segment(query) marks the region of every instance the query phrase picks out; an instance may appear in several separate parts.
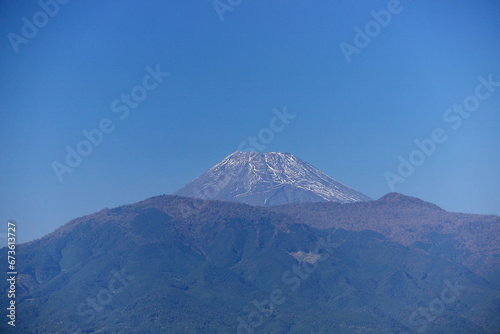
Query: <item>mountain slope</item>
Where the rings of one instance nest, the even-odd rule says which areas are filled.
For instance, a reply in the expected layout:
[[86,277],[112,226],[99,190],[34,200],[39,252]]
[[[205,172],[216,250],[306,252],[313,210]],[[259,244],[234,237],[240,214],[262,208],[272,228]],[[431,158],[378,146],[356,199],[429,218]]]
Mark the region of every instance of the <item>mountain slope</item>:
[[289,153],[270,152],[266,153],[250,152],[246,153],[238,151],[227,157],[208,171],[173,194],[178,195],[206,199],[239,202],[254,205],[266,206],[290,203],[329,201],[344,203],[370,200],[370,198],[336,181],[314,167]]
[[389,239],[407,246],[413,246],[428,252],[439,255],[467,266],[477,273],[500,285],[500,217],[493,215],[486,215],[455,213],[448,212],[431,203],[415,198],[396,193],[390,193],[375,201],[345,204],[331,203],[310,203],[292,204],[270,208],[276,211],[288,214],[308,225],[320,229],[341,228],[354,231],[372,230],[382,234]]
[[[221,333],[250,332],[243,327],[266,333],[389,333],[418,330],[424,327],[440,333],[473,333],[499,332],[500,324],[496,303],[500,300],[498,291],[485,280],[464,267],[449,260],[392,242],[380,234],[369,231],[356,232],[339,229],[334,231],[314,230],[293,217],[267,209],[235,203],[199,200],[174,196],[157,196],[138,203],[110,209],[76,219],[43,238],[18,246],[19,293],[17,297],[19,318],[17,329],[24,333],[94,333]],[[417,323],[412,316],[421,307],[428,308],[431,302],[442,295],[447,283],[464,286],[439,314],[437,320],[428,321],[419,314]],[[0,280],[6,282],[5,271],[1,271]]]

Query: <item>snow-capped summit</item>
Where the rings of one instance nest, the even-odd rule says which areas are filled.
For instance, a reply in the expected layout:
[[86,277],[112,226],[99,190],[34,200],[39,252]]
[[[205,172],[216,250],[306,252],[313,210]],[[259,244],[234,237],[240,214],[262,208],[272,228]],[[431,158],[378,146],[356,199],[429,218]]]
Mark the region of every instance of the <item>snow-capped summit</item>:
[[174,193],[176,195],[206,199],[229,201],[265,206],[292,203],[330,201],[346,203],[372,200],[368,197],[338,182],[311,165],[289,153],[271,152],[265,153],[236,151],[193,181]]

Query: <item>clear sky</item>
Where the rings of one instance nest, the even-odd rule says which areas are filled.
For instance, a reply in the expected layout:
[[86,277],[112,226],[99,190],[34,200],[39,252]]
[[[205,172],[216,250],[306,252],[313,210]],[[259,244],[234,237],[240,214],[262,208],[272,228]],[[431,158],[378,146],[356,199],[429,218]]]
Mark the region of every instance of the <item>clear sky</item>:
[[[430,201],[450,211],[500,214],[500,87],[480,85],[478,77],[500,83],[500,2],[495,0],[443,1],[420,0],[376,1],[220,0],[218,13],[212,1],[109,1],[95,2],[73,0],[65,4],[45,6],[50,15],[43,14],[37,1],[0,1],[0,220],[6,224],[8,219],[18,223],[18,242],[26,241],[43,236],[73,218],[154,196],[173,192],[233,152],[251,135],[265,140],[263,151],[291,152],[341,182],[375,199],[391,191],[385,177],[386,171],[398,175],[399,156],[421,163],[414,139],[431,138],[435,129],[440,127],[447,141],[428,146],[428,156],[415,170],[394,185],[395,191]],[[95,145],[81,144],[82,161],[72,160],[73,168],[66,164],[67,146],[74,150],[86,138],[82,131],[96,129],[101,125],[108,133],[93,132]],[[269,138],[274,107],[281,112],[286,105],[287,113],[297,116]],[[446,111],[467,101],[470,112]],[[60,169],[62,183],[54,171],[54,161]],[[381,23],[374,23],[373,10]]]

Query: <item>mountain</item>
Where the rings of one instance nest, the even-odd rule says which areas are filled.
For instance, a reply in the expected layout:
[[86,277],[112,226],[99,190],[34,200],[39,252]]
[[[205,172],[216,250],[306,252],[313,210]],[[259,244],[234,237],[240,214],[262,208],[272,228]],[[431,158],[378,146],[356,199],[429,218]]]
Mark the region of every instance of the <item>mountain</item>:
[[254,205],[267,206],[291,203],[332,201],[342,203],[347,203],[372,200],[368,197],[338,182],[311,165],[289,153],[270,152],[266,153],[236,151],[193,181],[177,191],[174,195],[184,196],[205,199],[211,199],[244,203]]
[[400,244],[413,247],[432,254],[437,255],[462,264],[495,284],[500,285],[500,217],[495,215],[487,215],[456,213],[448,212],[433,204],[416,198],[396,193],[390,193],[375,201],[351,203],[347,204],[331,203],[310,203],[290,204],[271,208],[278,212],[285,213],[312,227],[325,230],[333,228],[341,228],[353,231],[371,230],[380,233],[389,239]]
[[[316,229],[302,223],[301,219],[272,209],[236,203],[202,200],[176,196],[158,196],[133,204],[104,210],[71,221],[45,237],[16,247],[18,279],[16,297],[17,323],[16,330],[20,333],[253,333],[397,333],[426,331],[436,333],[500,333],[500,318],[498,307],[500,299],[499,289],[463,265],[428,251],[399,244],[374,231],[349,231],[345,229]],[[9,289],[4,270],[0,274],[3,291]],[[0,327],[1,333],[14,331],[2,320]],[[424,213],[428,205],[420,203],[411,207],[417,214],[419,204]],[[7,299],[1,298],[0,305],[5,311]],[[309,203],[352,206],[360,204]]]

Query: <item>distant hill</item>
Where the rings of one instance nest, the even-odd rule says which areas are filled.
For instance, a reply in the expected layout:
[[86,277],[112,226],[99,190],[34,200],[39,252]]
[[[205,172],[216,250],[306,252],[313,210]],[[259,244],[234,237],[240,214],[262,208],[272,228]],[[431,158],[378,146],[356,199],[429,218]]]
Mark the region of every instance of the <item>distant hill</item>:
[[[424,329],[434,333],[498,333],[500,326],[498,307],[499,293],[496,287],[464,266],[436,254],[395,243],[377,232],[316,229],[302,223],[297,214],[298,207],[289,205],[298,218],[268,209],[235,203],[201,200],[176,196],[158,196],[133,204],[100,211],[94,214],[75,219],[43,238],[18,246],[18,261],[17,330],[21,333],[247,333],[405,333]],[[425,203],[415,203],[415,214],[429,210],[440,210]],[[0,275],[4,291],[8,288],[4,270]],[[417,310],[433,310],[428,319]],[[341,204],[318,203],[320,209]],[[436,309],[436,300],[446,300],[442,308]],[[0,330],[8,330],[3,320]],[[345,205],[367,205],[372,202]],[[1,307],[6,307],[3,297]]]
[[291,215],[307,225],[320,229],[341,228],[353,231],[371,230],[382,234],[391,240],[407,246],[413,246],[431,254],[437,255],[464,264],[472,270],[493,282],[500,285],[500,216],[456,213],[448,212],[431,203],[415,198],[396,193],[390,193],[375,201],[354,203],[342,205],[337,203],[311,203],[295,204],[273,207],[273,210]]
[[302,160],[289,153],[270,152],[266,153],[237,151],[224,159],[205,173],[173,194],[177,195],[205,199],[211,199],[244,203],[253,205],[266,206],[291,203],[332,201],[346,203],[371,200],[369,197],[344,185]]

